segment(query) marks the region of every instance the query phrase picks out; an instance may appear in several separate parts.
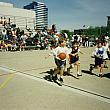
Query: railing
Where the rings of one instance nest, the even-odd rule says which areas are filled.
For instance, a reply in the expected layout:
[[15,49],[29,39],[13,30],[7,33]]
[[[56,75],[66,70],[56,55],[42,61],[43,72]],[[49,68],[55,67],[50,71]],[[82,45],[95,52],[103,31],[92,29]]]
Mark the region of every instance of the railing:
[[[33,18],[23,17],[17,16],[5,15],[1,15],[0,13],[0,21],[5,19],[7,21],[5,22],[9,22],[12,24],[16,24],[17,27],[24,29],[26,29],[26,27],[31,28],[29,29],[34,29],[35,25],[35,19]],[[1,18],[2,18],[2,19],[1,20]],[[10,18],[10,21],[9,20]]]

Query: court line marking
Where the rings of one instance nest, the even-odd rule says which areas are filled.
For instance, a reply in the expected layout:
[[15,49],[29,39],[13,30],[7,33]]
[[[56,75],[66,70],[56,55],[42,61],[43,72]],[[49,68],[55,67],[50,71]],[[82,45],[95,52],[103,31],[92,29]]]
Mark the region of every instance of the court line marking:
[[0,74],[0,78],[2,76],[6,76],[14,73],[9,73],[7,74]]
[[14,73],[10,73],[9,75],[4,82],[0,85],[0,89],[4,88],[14,76],[15,74]]
[[49,69],[50,68],[51,69],[56,67],[54,66],[51,66],[47,67],[35,68],[27,70],[22,70],[26,72],[27,72],[35,70],[45,69]]
[[46,80],[44,80],[44,78],[39,77],[25,73],[26,72],[21,72],[11,68],[0,66],[0,70],[1,69],[8,72],[13,72],[18,75],[20,75],[26,77],[30,79],[36,80],[37,81],[46,83],[50,85],[51,84],[53,86],[57,87],[61,89],[67,90],[81,94],[95,99],[108,103],[110,103],[110,97],[109,96],[105,96],[92,91],[91,91],[84,89],[78,87],[65,84],[64,83],[62,87],[61,85],[61,87],[57,85],[54,83],[50,82]]

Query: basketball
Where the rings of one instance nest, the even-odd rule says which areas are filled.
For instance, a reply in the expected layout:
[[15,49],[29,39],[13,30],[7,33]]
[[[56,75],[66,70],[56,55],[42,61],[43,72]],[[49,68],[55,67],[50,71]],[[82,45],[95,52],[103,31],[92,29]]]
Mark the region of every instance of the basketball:
[[65,53],[61,53],[57,56],[62,60],[64,60],[66,58],[66,54]]

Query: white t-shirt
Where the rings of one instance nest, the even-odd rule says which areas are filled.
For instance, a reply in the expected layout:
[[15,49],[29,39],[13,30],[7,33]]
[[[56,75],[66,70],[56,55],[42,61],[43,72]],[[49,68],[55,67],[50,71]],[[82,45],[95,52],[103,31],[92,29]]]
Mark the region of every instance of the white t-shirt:
[[99,48],[96,48],[94,54],[95,55],[103,58],[104,52],[104,51],[103,47]]
[[103,59],[108,59],[107,51],[108,49],[108,45],[104,46],[103,47],[104,51],[103,55]]
[[[59,46],[54,49],[52,51],[53,54],[56,59],[61,59],[57,56],[61,53],[69,54],[67,53],[69,53],[69,49],[66,47],[61,47]],[[65,59],[61,61],[67,60]]]

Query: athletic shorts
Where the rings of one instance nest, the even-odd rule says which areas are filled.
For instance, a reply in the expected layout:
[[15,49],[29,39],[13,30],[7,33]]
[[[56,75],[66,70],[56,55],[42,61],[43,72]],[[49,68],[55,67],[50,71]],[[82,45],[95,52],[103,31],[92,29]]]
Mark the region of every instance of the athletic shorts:
[[95,57],[95,65],[98,66],[99,65],[100,67],[102,63],[103,65],[103,60],[104,59]]
[[60,60],[55,58],[55,64],[56,64],[58,68],[64,68],[64,67],[66,64],[66,60],[64,61]]
[[78,57],[74,56],[71,56],[70,54],[70,62],[68,63],[72,64],[77,62],[78,60],[79,62],[79,55]]

